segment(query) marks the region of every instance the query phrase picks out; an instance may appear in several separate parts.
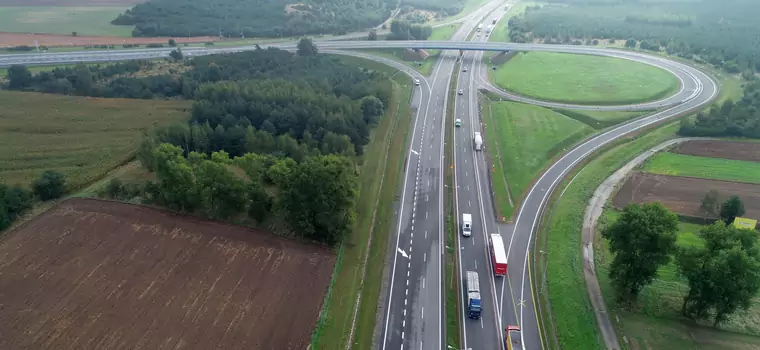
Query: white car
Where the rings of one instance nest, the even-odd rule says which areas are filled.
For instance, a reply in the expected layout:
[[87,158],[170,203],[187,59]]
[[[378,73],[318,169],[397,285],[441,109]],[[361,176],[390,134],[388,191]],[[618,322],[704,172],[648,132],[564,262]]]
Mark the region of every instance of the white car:
[[419,87],[420,83],[419,79],[415,79],[414,82],[417,87],[418,85]]
[[458,119],[455,119],[455,126],[457,127],[461,127],[462,121],[460,118],[456,118]]
[[463,91],[461,88],[458,92],[458,95],[463,95]]
[[467,72],[467,68],[465,66],[463,69],[463,72]]

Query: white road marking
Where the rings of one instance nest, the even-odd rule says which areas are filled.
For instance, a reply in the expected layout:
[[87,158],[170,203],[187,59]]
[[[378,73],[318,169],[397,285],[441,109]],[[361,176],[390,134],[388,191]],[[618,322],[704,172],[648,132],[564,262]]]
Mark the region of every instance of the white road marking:
[[477,260],[475,260],[475,269],[477,269]]
[[[421,310],[421,318],[424,319],[424,307],[422,307]],[[422,343],[421,344],[422,346]]]
[[426,253],[424,253],[423,260],[423,262],[426,262]]
[[413,149],[409,150],[416,155],[419,155],[419,153]]
[[426,279],[427,278],[423,277],[422,282],[422,286],[423,290],[425,287],[425,283]]
[[428,219],[428,214],[430,213],[426,212],[426,214],[425,218]]

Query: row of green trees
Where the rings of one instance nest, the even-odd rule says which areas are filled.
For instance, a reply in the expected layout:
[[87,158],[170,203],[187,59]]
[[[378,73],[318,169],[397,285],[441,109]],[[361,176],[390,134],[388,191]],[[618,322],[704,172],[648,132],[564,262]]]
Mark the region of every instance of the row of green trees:
[[389,0],[369,1],[350,1],[340,0],[288,2],[273,0],[247,1],[230,0],[151,0],[135,6],[113,20],[112,24],[134,26],[132,35],[136,37],[171,36],[179,37],[196,36],[251,37],[289,37],[310,34],[342,34],[378,25],[390,17],[391,11],[396,8],[398,2]]
[[[678,274],[688,280],[689,290],[682,303],[682,314],[687,317],[702,320],[712,319],[714,326],[724,322],[732,314],[740,309],[746,310],[750,307],[752,299],[760,289],[760,249],[757,245],[758,236],[757,231],[737,228],[721,220],[701,230],[700,235],[705,245],[681,247],[676,245],[679,221],[677,216],[658,203],[641,205],[631,204],[624,208],[619,219],[602,230],[602,236],[608,240],[610,249],[614,256],[609,273],[618,301],[629,305],[635,301],[642,289],[653,282],[661,268],[675,258]],[[733,220],[738,214],[741,201],[735,196],[724,203],[721,215]]]
[[523,16],[516,16],[509,20],[510,38],[516,42],[528,42],[537,39],[553,43],[569,43],[573,40],[590,38],[645,41],[648,49],[663,49],[669,53],[689,59],[704,61],[719,67],[742,72],[760,70],[760,47],[753,29],[760,12],[755,0],[727,0],[718,2],[707,0],[687,1],[594,1],[552,0],[569,6],[546,5],[529,7]]
[[10,186],[0,183],[0,231],[8,228],[17,219],[33,206],[35,200],[45,201],[59,198],[65,194],[65,179],[62,174],[52,171],[46,171],[41,174],[39,178],[34,180],[31,185],[31,190],[25,188],[18,185]]
[[149,158],[141,158],[145,165],[155,173],[157,181],[147,183],[137,187],[125,185],[115,180],[106,187],[105,194],[112,198],[131,200],[138,195],[144,202],[164,206],[173,210],[194,214],[214,219],[240,222],[253,221],[258,225],[267,224],[286,229],[299,237],[332,245],[338,243],[349,231],[355,219],[355,203],[357,195],[358,174],[351,158],[335,155],[322,155],[308,156],[297,162],[292,158],[263,154],[249,153],[236,157],[231,157],[224,151],[214,152],[210,154],[191,152],[186,155],[182,148],[169,144],[161,144],[152,150]]
[[427,40],[432,34],[432,27],[428,25],[424,25],[414,24],[405,20],[392,20],[390,28],[390,32],[387,37],[388,40]]
[[715,105],[706,112],[699,112],[694,119],[685,118],[681,120],[679,134],[686,136],[705,136],[720,137],[724,136],[735,137],[760,138],[760,81],[753,77],[748,77],[751,81],[745,85],[742,99],[735,103],[728,99],[719,106]]

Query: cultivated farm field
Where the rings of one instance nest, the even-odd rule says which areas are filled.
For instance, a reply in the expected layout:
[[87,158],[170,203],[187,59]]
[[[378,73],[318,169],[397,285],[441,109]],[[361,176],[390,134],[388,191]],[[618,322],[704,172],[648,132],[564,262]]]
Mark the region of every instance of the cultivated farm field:
[[729,141],[696,140],[683,143],[675,147],[671,152],[681,154],[706,157],[723,158],[728,159],[748,161],[756,162],[760,162],[760,143],[754,142]]
[[639,172],[634,172],[619,190],[612,200],[613,206],[621,208],[630,203],[649,203],[658,201],[673,212],[690,216],[702,216],[699,209],[703,196],[710,190],[717,190],[724,199],[734,195],[739,196],[744,204],[746,211],[746,216],[752,218],[760,218],[760,185],[746,183],[714,180],[686,177],[661,175]]
[[27,184],[45,170],[53,170],[66,175],[68,185],[75,189],[89,183],[132,158],[144,132],[155,125],[163,125],[188,118],[192,101],[135,100],[127,99],[106,99],[20,92],[0,91],[0,136],[0,181],[9,184]]
[[38,348],[69,349],[143,348],[155,349],[306,349],[337,257],[328,248],[310,245],[241,227],[207,221],[140,206],[88,199],[69,199],[6,235],[0,243],[0,322],[0,349]]

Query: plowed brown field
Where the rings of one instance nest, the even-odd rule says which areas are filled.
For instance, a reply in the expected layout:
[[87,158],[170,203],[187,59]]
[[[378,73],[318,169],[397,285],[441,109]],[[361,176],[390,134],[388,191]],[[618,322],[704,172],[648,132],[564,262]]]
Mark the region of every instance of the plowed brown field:
[[676,213],[692,216],[702,216],[699,211],[702,199],[709,190],[717,190],[720,194],[722,201],[733,195],[739,196],[743,202],[746,210],[745,217],[756,219],[760,219],[760,185],[685,177],[671,176],[634,172],[628,179],[613,198],[613,205],[620,208],[629,203],[648,203],[659,201],[666,207]]
[[0,243],[0,349],[306,349],[318,316],[335,261],[335,255],[326,249],[235,226],[186,217],[141,206],[85,199],[72,199],[61,204],[6,235]]
[[[97,36],[78,36],[47,34],[13,33],[5,32],[0,32],[0,48],[20,46],[24,45],[29,46],[35,46],[35,39],[38,45],[52,47],[82,46],[93,45],[112,45],[135,44],[145,44],[154,43],[167,44],[170,37],[119,37]],[[173,39],[178,43],[193,43],[212,42],[219,41],[219,37],[178,37]]]
[[689,155],[739,160],[760,162],[760,143],[755,142],[722,141],[712,140],[696,140],[682,143],[674,148],[671,152]]

